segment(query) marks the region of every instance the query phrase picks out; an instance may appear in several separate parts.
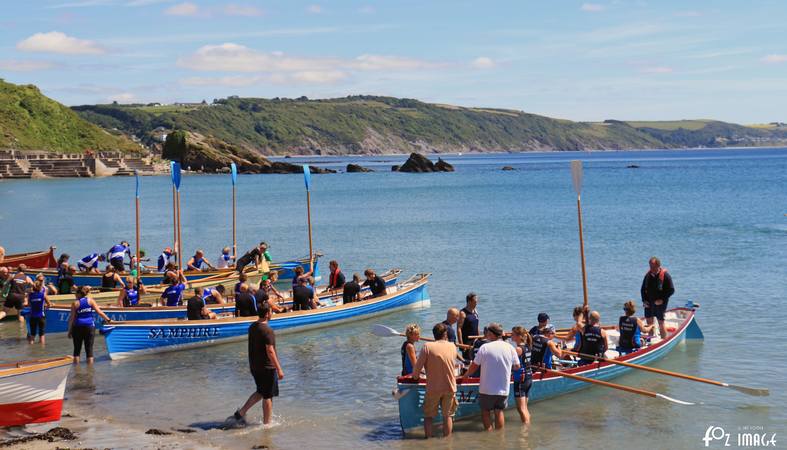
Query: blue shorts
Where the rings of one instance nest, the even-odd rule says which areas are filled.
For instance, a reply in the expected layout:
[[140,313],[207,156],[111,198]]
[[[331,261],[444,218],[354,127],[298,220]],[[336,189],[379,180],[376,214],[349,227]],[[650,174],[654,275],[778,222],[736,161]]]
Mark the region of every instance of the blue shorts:
[[530,389],[532,385],[532,377],[528,377],[523,381],[516,381],[513,383],[514,397],[517,398],[528,398]]

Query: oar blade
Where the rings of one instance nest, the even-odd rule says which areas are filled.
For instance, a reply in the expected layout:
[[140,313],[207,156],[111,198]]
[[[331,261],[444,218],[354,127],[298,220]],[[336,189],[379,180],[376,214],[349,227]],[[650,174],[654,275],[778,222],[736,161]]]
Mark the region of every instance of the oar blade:
[[672,398],[668,396],[658,393],[656,393],[656,398],[659,398],[676,404],[689,406],[694,405],[696,404],[694,403],[688,402]]
[[381,337],[400,336],[400,333],[394,329],[380,324],[374,324],[371,328],[372,333],[376,335]]
[[572,180],[574,189],[578,196],[580,193],[582,188],[583,174],[582,161],[578,160],[572,160],[571,162]]
[[756,388],[737,385],[732,384],[728,384],[725,386],[748,395],[755,396],[769,396],[769,389],[765,388]]

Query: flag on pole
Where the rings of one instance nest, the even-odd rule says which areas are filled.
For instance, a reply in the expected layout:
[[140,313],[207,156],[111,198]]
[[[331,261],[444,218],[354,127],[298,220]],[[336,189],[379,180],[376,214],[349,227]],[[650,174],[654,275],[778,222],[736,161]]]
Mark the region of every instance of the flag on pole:
[[179,162],[175,162],[173,161],[171,166],[172,170],[172,180],[175,187],[178,192],[180,187],[181,179],[181,166]]
[[139,198],[140,196],[140,183],[139,174],[137,170],[135,170],[135,186],[136,184],[135,193],[136,198]]
[[309,166],[305,164],[303,165],[304,179],[307,192],[308,191],[310,191],[311,182],[310,171]]

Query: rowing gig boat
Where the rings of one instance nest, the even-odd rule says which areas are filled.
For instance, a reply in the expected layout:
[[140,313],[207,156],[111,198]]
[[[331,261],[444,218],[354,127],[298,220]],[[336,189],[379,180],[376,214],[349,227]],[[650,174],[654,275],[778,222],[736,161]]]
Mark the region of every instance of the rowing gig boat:
[[0,364],[0,427],[19,426],[34,423],[60,421],[65,388],[72,361],[70,356],[64,357],[4,364]]
[[[114,360],[145,354],[179,350],[188,348],[209,346],[221,343],[246,339],[249,325],[258,319],[254,317],[232,317],[212,320],[162,320],[112,323],[101,328],[101,332],[105,337],[110,358]],[[321,307],[315,310],[295,311],[273,315],[269,325],[275,330],[282,332],[291,332],[334,325],[384,314],[403,309],[429,307],[430,301],[427,286],[429,274],[418,274],[410,279],[389,288],[387,295],[362,301]]]
[[15,269],[21,264],[25,264],[30,269],[44,269],[55,268],[57,264],[54,254],[55,247],[50,247],[49,250],[6,255],[0,265],[14,269]]
[[[605,357],[612,360],[640,364],[651,363],[663,357],[677,345],[687,339],[703,339],[703,334],[695,319],[695,307],[690,301],[685,307],[672,309],[665,313],[665,322],[669,335],[664,339],[655,336],[648,345],[635,352],[621,356],[615,350],[619,336],[617,331],[607,329],[609,350]],[[408,435],[421,432],[423,425],[423,400],[425,392],[425,381],[415,382],[410,378],[398,377],[396,397],[398,397],[400,421],[403,432]],[[529,403],[551,398],[588,387],[588,383],[551,373],[534,371],[532,386],[529,395]],[[459,404],[454,420],[460,420],[481,415],[478,401],[479,378],[464,378],[457,380],[457,390],[456,397]],[[628,372],[632,368],[607,362],[598,362],[584,366],[565,369],[560,372],[598,380],[610,380]],[[514,390],[511,386],[507,404],[509,408],[515,408]],[[442,417],[436,417],[435,423],[442,421]]]
[[[125,322],[145,320],[175,319],[186,318],[186,305],[173,307],[161,306],[119,307],[116,301],[118,293],[113,293],[111,302],[94,297],[104,313],[114,322]],[[46,310],[46,329],[47,333],[67,332],[71,306],[75,296],[71,295],[68,303],[55,303]],[[217,280],[211,283],[191,283],[192,287],[214,287],[222,283],[228,290],[229,295],[234,287],[237,282],[237,275],[228,282]],[[235,306],[233,302],[222,304],[211,304],[207,305],[210,310],[218,314],[234,313]],[[396,284],[401,269],[393,269],[381,275],[388,286]],[[330,299],[336,297],[341,298],[342,291],[331,293],[322,293],[317,295],[321,299]],[[104,320],[94,313],[94,319],[97,325],[101,326]],[[192,294],[187,289],[184,293],[184,303]],[[318,292],[324,291],[325,287],[318,287]],[[285,306],[289,299],[285,297],[284,301]],[[155,294],[156,297],[161,294]]]

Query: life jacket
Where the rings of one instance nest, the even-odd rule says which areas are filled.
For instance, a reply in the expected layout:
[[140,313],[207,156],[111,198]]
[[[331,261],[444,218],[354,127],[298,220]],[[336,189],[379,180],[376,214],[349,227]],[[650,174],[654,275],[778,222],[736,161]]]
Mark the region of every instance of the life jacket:
[[126,294],[124,301],[124,306],[137,306],[139,299],[139,292],[133,284],[130,288],[128,285],[125,289]]
[[204,258],[198,258],[194,257],[194,261],[192,265],[195,267],[199,269],[202,269],[202,265],[204,261]]
[[[658,289],[658,290],[662,290],[665,277],[668,271],[665,267],[661,267],[658,274],[657,275],[659,280]],[[650,275],[651,277],[652,275],[651,271],[647,271],[645,275],[646,277]]]
[[533,337],[533,347],[531,351],[531,356],[530,361],[531,365],[540,367],[541,366],[551,369],[552,367],[552,351],[548,344],[550,340],[542,335],[537,335]]
[[78,326],[89,327],[94,327],[94,318],[93,316],[94,310],[86,297],[84,297],[79,299],[79,306],[76,312],[76,319],[74,325]]
[[329,281],[329,286],[331,287],[335,287],[335,284],[338,277],[338,274],[342,272],[340,270],[338,267],[336,271],[334,271],[330,272]]
[[621,349],[630,351],[641,347],[641,335],[636,316],[621,316],[619,319],[619,327],[620,335],[618,347]]
[[[603,356],[606,349],[606,343],[600,327],[587,324],[584,328],[582,335],[582,344],[580,348],[580,353],[587,355],[599,356]],[[581,356],[581,359],[586,360],[588,359]]]
[[172,254],[167,252],[161,252],[163,253],[159,256],[157,264],[157,268],[159,272],[165,272],[165,268],[166,266],[170,261]]
[[402,376],[412,373],[413,367],[409,358],[407,354],[407,346],[409,343],[409,341],[405,341],[401,347],[402,367]]

